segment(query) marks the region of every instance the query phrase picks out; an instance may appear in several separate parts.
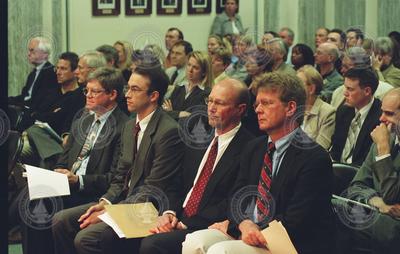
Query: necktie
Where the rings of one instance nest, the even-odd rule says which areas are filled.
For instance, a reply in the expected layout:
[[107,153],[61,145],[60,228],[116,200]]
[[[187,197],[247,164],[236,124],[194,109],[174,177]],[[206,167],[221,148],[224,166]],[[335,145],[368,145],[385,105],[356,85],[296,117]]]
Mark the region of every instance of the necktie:
[[94,145],[94,143],[98,130],[99,130],[100,122],[99,120],[96,120],[94,125],[91,129],[86,137],[86,139],[84,145],[83,145],[79,155],[78,155],[77,159],[72,166],[71,172],[75,174],[81,166],[83,161],[84,160],[88,157]]
[[257,197],[256,204],[258,212],[258,220],[261,221],[269,215],[269,208],[265,204],[269,202],[269,197],[268,193],[271,187],[272,179],[272,171],[273,167],[272,162],[273,154],[275,150],[275,145],[271,141],[268,145],[267,153],[265,153],[263,165],[260,176],[258,187],[258,193],[261,194]]
[[178,70],[175,70],[175,71],[171,77],[170,83],[171,85],[174,84],[175,81],[178,75]]
[[32,74],[32,81],[28,90],[28,94],[25,96],[24,101],[29,101],[27,100],[31,99],[34,85],[36,81],[39,71],[38,69],[34,68],[30,74],[31,76]]
[[352,156],[353,152],[357,139],[360,128],[361,118],[361,113],[357,112],[350,125],[347,138],[344,149],[342,153],[342,157],[341,160],[343,163],[347,163],[348,159]]
[[129,183],[131,176],[132,171],[135,158],[137,151],[138,136],[141,129],[140,128],[139,122],[137,122],[133,131],[133,135],[135,139],[133,151],[133,156],[132,165],[129,170],[125,178],[124,185],[124,191],[127,191],[129,187]]
[[206,186],[211,175],[217,155],[218,149],[218,137],[216,137],[212,145],[210,150],[206,161],[203,167],[199,177],[193,188],[191,195],[184,209],[184,212],[187,217],[190,217],[196,214]]

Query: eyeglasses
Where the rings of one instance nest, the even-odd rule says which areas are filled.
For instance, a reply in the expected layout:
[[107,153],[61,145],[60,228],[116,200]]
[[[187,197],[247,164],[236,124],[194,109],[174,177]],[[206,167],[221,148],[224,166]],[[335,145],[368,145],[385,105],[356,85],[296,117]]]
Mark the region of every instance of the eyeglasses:
[[142,89],[136,86],[125,86],[123,90],[124,94],[126,94],[130,92],[135,94],[140,92],[142,91],[146,91],[146,92],[149,90]]
[[103,90],[90,90],[86,88],[85,87],[82,91],[85,96],[88,96],[89,92],[93,97],[97,97],[100,94],[106,91],[107,90],[101,89]]

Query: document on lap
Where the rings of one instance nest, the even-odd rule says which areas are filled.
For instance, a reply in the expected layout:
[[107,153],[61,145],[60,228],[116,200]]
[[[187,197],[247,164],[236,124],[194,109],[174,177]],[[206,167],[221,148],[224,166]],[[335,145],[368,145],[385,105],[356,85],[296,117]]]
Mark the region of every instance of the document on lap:
[[296,254],[298,253],[290,239],[289,235],[284,227],[281,222],[275,220],[271,222],[270,221],[269,225],[266,229],[262,230],[262,233],[265,238],[267,242],[268,253],[275,254]]
[[111,227],[116,233],[120,238],[134,238],[145,237],[151,234],[149,230],[157,226],[158,218],[158,211],[150,201],[145,203],[127,204],[105,205],[106,212],[98,217]]
[[29,196],[30,200],[53,197],[70,195],[70,190],[67,176],[64,174],[45,169],[24,164],[25,167],[28,186]]

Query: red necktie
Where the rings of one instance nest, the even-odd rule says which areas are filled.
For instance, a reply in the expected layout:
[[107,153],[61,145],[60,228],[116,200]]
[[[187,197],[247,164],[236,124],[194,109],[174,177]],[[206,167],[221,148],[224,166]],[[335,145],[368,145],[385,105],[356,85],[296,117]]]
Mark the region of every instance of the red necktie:
[[257,197],[256,204],[258,212],[259,217],[259,221],[261,217],[261,220],[269,215],[269,208],[264,205],[269,203],[270,195],[268,194],[271,186],[272,178],[272,160],[273,152],[275,151],[275,147],[274,143],[270,142],[269,144],[268,142],[268,149],[266,153],[265,152],[263,167],[262,166],[258,187],[258,191],[260,195],[260,196]]
[[138,135],[141,129],[140,128],[139,122],[137,122],[133,131],[133,134],[135,138],[134,147],[133,155],[133,159],[132,164],[125,178],[124,185],[124,190],[128,190],[129,184],[129,179],[130,181],[132,171],[135,158],[137,151]]
[[209,152],[207,159],[205,163],[198,179],[194,186],[190,197],[184,209],[184,212],[187,217],[190,217],[196,214],[202,197],[206,186],[211,175],[214,164],[217,156],[218,148],[218,137],[216,137]]

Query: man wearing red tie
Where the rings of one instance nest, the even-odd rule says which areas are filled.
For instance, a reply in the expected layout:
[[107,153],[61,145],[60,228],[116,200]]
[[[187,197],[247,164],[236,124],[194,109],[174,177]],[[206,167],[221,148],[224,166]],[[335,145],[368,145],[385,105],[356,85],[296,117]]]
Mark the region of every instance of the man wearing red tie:
[[140,254],[146,254],[168,253],[173,254],[181,252],[181,244],[187,234],[199,229],[203,229],[214,223],[225,219],[228,206],[228,198],[239,169],[239,159],[242,147],[254,137],[241,125],[241,117],[245,114],[249,96],[247,87],[239,81],[232,79],[225,79],[214,86],[207,100],[209,124],[216,129],[214,136],[207,146],[202,149],[186,147],[183,162],[183,186],[177,186],[182,189],[181,204],[180,208],[175,211],[167,211],[159,219],[158,226],[151,231],[155,234],[145,238],[141,242]]
[[233,199],[231,207],[246,207],[247,215],[242,217],[235,216],[234,208],[230,212],[229,221],[214,224],[209,229],[195,232],[186,236],[182,251],[183,254],[194,253],[268,253],[265,247],[267,243],[261,232],[271,220],[279,220],[287,230],[291,240],[299,253],[329,253],[332,248],[333,238],[332,226],[333,221],[330,204],[332,181],[332,167],[330,158],[326,151],[308,137],[300,128],[303,120],[302,106],[304,105],[306,96],[304,88],[296,76],[274,73],[265,74],[258,82],[256,102],[254,106],[257,115],[260,129],[267,133],[268,137],[261,137],[249,142],[243,151],[240,161],[240,171],[235,186],[235,190],[241,190],[245,187],[253,186],[257,195],[247,200]]

